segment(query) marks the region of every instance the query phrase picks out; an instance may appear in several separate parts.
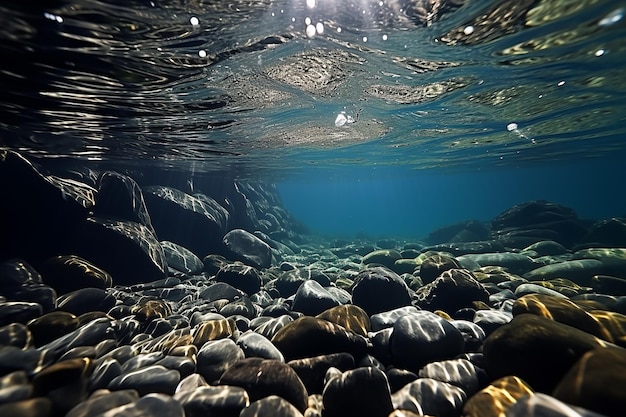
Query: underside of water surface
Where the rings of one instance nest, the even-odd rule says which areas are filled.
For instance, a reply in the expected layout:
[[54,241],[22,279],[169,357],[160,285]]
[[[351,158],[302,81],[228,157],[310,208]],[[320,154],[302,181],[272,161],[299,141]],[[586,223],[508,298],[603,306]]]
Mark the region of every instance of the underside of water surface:
[[609,0],[526,0],[522,1],[420,0],[355,1],[303,0],[213,2],[203,1],[89,1],[5,2],[0,6],[1,101],[0,106],[0,144],[54,164],[87,163],[94,167],[130,168],[140,165],[202,173],[224,171],[240,177],[277,176],[296,173],[304,167],[390,166],[457,169],[549,163],[565,159],[602,157],[620,150],[626,129],[625,24],[626,2]]

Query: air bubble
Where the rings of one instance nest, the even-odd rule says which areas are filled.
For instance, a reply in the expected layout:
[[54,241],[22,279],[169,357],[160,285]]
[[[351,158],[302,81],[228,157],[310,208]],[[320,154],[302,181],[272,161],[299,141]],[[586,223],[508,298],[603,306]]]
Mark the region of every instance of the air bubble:
[[199,24],[199,19],[195,16],[194,16],[190,18],[190,22],[192,26],[198,26]]

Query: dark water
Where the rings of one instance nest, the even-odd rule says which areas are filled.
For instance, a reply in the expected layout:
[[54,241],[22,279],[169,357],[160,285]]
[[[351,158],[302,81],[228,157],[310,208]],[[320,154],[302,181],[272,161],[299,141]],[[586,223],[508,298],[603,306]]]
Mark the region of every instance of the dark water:
[[625,214],[623,189],[626,123],[626,0],[394,1],[285,0],[281,1],[89,1],[1,2],[0,7],[0,144],[35,158],[52,167],[70,168],[83,164],[96,169],[148,169],[179,173],[199,185],[217,175],[277,182],[287,208],[314,229],[326,233],[353,233],[422,235],[437,226],[470,218],[488,219],[512,204],[532,199],[545,199],[572,206],[582,217],[601,218]]

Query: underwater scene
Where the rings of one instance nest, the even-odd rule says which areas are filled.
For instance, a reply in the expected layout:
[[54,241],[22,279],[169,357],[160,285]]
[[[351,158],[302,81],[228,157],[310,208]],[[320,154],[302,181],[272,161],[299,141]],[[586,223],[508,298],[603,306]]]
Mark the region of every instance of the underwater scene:
[[626,0],[4,0],[0,8],[0,416],[66,417],[623,417],[626,402]]

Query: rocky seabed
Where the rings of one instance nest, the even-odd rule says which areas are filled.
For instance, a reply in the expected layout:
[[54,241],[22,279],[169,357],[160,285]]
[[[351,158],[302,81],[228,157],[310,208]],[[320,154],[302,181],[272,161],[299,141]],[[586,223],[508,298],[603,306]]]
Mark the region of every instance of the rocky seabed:
[[0,416],[130,416],[413,417],[521,417],[624,416],[626,398],[626,224],[619,218],[596,221],[581,220],[572,209],[542,200],[513,206],[488,223],[472,221],[433,231],[424,241],[323,239],[307,233],[282,207],[272,186],[234,182],[210,192],[186,192],[170,185],[139,184],[129,176],[119,172],[75,172],[67,178],[49,174],[14,151],[0,151]]

